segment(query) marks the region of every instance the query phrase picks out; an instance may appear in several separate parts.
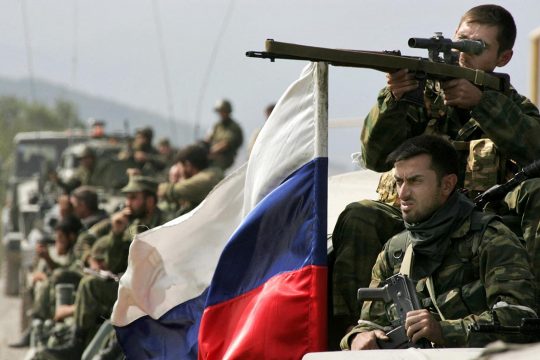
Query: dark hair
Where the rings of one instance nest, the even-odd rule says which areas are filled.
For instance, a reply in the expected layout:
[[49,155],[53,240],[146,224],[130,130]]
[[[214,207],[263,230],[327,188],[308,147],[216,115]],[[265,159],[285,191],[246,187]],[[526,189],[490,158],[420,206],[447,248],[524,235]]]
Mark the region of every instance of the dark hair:
[[71,195],[73,196],[78,200],[84,203],[91,212],[95,212],[98,211],[98,207],[99,205],[97,191],[96,193],[95,189],[89,186],[80,186],[73,191]]
[[430,135],[420,135],[406,140],[391,153],[387,158],[387,162],[393,164],[399,161],[408,159],[423,154],[431,155],[431,168],[436,172],[439,179],[448,174],[454,174],[458,175],[459,168],[458,161],[458,155],[453,145],[442,137]]
[[78,234],[82,227],[80,220],[73,216],[70,216],[60,221],[55,227],[55,231],[60,231],[66,235],[71,234]]
[[190,145],[179,150],[175,161],[179,162],[184,163],[188,161],[195,167],[200,170],[204,169],[208,167],[208,152],[207,148],[197,144],[193,145]]
[[498,28],[497,40],[499,44],[498,54],[506,50],[510,50],[513,48],[515,41],[517,32],[515,22],[509,11],[498,5],[489,4],[487,5],[482,5],[474,7],[467,11],[462,17],[460,21],[460,25],[465,22],[477,23],[482,25],[495,26]]

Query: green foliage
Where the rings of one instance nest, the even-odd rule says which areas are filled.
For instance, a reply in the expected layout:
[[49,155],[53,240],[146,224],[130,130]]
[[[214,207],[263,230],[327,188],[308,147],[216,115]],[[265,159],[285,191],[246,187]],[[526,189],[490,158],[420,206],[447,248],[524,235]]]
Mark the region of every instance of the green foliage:
[[[1,184],[5,184],[10,174],[14,148],[13,147],[13,139],[16,134],[20,132],[35,131],[44,131],[48,130],[59,131],[71,128],[80,128],[84,126],[78,116],[77,109],[72,103],[62,100],[57,100],[56,104],[51,108],[39,103],[31,102],[14,97],[0,97],[0,178]],[[4,192],[5,186],[0,186],[0,200],[4,200]]]

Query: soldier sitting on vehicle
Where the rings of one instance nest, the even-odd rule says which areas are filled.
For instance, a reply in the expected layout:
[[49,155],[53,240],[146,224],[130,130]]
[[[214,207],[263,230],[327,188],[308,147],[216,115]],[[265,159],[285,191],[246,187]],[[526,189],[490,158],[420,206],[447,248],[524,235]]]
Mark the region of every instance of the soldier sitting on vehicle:
[[168,138],[163,138],[158,141],[158,145],[157,149],[162,162],[167,166],[172,166],[174,163],[176,157],[176,153],[174,148],[172,147],[170,142]]
[[133,158],[135,167],[141,170],[142,174],[148,176],[154,176],[164,169],[166,165],[156,148],[152,145],[153,137],[153,130],[149,127],[145,127],[137,130],[133,144]]
[[63,220],[55,226],[55,235],[54,239],[55,251],[57,256],[53,258],[50,253],[50,250],[48,246],[47,239],[44,238],[36,244],[36,253],[41,262],[37,265],[39,270],[33,273],[32,278],[35,281],[44,280],[47,276],[47,274],[58,268],[65,267],[72,263],[75,259],[73,247],[81,226],[80,222],[77,218],[70,216]]
[[[52,311],[55,309],[50,305],[54,303],[54,294],[51,290],[53,279],[56,273],[72,266],[76,259],[73,250],[76,238],[81,226],[80,220],[70,216],[60,221],[54,228],[54,251],[52,254],[46,234],[36,245],[36,254],[39,260],[35,269],[32,273],[30,283],[31,287],[29,290],[34,302],[29,316],[33,319],[39,319],[43,320],[52,318]],[[24,333],[18,342],[10,344],[10,347],[24,347],[29,346],[30,340],[30,328],[22,332]]]
[[[438,136],[422,135],[407,140],[388,156],[389,161],[394,164],[394,176],[405,227],[404,231],[394,236],[386,243],[373,268],[370,287],[382,287],[386,279],[399,272],[408,275],[415,283],[418,296],[426,308],[408,311],[404,325],[407,339],[417,345],[421,339],[426,339],[437,347],[481,347],[494,340],[501,339],[520,342],[530,340],[524,335],[483,334],[471,331],[471,327],[479,323],[512,326],[519,325],[522,318],[536,318],[534,295],[534,280],[528,261],[527,251],[515,234],[502,223],[497,216],[486,214],[474,209],[474,203],[456,189],[459,174],[458,155],[452,144]],[[396,309],[386,309],[383,301],[368,301],[363,304],[361,316],[357,326],[342,339],[341,348],[355,350],[378,349],[391,340],[386,333],[392,329],[391,321]]]
[[55,318],[58,320],[73,315],[75,320],[74,335],[67,344],[57,347],[44,349],[40,356],[47,358],[80,358],[83,351],[97,331],[103,320],[109,317],[117,296],[118,284],[113,278],[124,272],[127,266],[128,252],[133,236],[164,223],[164,216],[157,206],[157,199],[156,194],[157,184],[153,179],[142,176],[133,176],[128,183],[122,190],[126,197],[124,209],[112,215],[111,220],[111,232],[97,240],[92,247],[89,263],[93,270],[103,270],[109,272],[111,276],[100,276],[100,274],[93,274],[85,275],[79,284],[75,304],[63,306],[57,309]]
[[162,196],[161,192],[161,188],[165,186],[165,184],[175,184],[184,179],[183,170],[182,164],[178,162],[172,165],[169,169],[167,180],[169,181],[160,184],[158,188],[158,207],[166,214],[173,219],[175,217],[179,208],[178,202],[174,201],[169,201]]
[[85,146],[79,155],[78,154],[79,165],[74,174],[68,180],[63,180],[54,175],[50,178],[58,184],[62,188],[69,193],[78,187],[83,185],[94,186],[107,186],[103,182],[104,179],[103,174],[104,169],[98,166],[98,160],[94,151],[91,147]]
[[[537,107],[528,99],[517,92],[510,84],[504,92],[479,87],[465,79],[458,78],[438,83],[428,82],[423,94],[424,104],[419,106],[403,99],[406,93],[419,88],[419,82],[411,71],[402,70],[387,74],[387,85],[379,94],[377,102],[365,120],[361,135],[362,160],[367,168],[379,172],[387,171],[391,167],[384,160],[404,140],[424,133],[438,135],[450,140],[458,151],[460,164],[457,185],[467,191],[470,199],[496,184],[504,183],[513,173],[537,159],[540,153],[540,115]],[[333,268],[333,299],[334,315],[343,329],[354,324],[359,315],[356,300],[356,290],[369,284],[369,271],[383,245],[391,237],[404,229],[401,214],[395,203],[395,194],[392,176],[386,176],[381,178],[378,191],[381,196],[379,201],[363,200],[349,204],[339,217],[332,236],[332,241],[336,259]],[[497,5],[479,5],[467,11],[460,20],[455,35],[455,39],[483,41],[485,48],[478,56],[459,52],[459,66],[487,72],[507,64],[512,58],[516,27],[513,17],[507,10]],[[536,279],[536,311],[540,311],[540,233],[538,229],[540,217],[540,179],[528,179],[508,193],[504,200],[492,205],[500,215],[511,215],[517,218],[518,227],[511,227],[523,236],[528,251],[531,268]]]
[[243,133],[241,128],[236,121],[231,118],[232,106],[228,100],[222,99],[215,105],[214,110],[219,116],[219,121],[213,127],[212,131],[205,140],[209,147],[209,157],[211,165],[219,167],[224,171],[229,168],[233,164],[238,151],[243,142]]
[[205,148],[199,145],[190,145],[180,150],[177,157],[177,164],[182,170],[182,178],[176,183],[169,182],[160,184],[158,191],[158,197],[166,202],[170,204],[169,208],[177,209],[175,215],[179,216],[190,211],[200,204],[218,182],[223,179],[223,171],[218,167],[208,167],[208,161],[207,152]]
[[79,165],[74,174],[65,182],[59,181],[59,185],[63,187],[67,192],[70,192],[76,188],[82,185],[96,185],[97,183],[96,174],[94,172],[97,161],[95,152],[89,147],[84,147],[82,151],[78,157]]
[[94,188],[87,186],[81,186],[74,190],[68,198],[68,203],[70,203],[74,215],[81,226],[79,227],[80,231],[75,234],[75,239],[71,252],[74,259],[69,265],[57,269],[48,277],[47,282],[43,284],[42,296],[36,296],[33,302],[33,318],[62,320],[65,316],[61,311],[57,313],[54,301],[57,295],[56,290],[56,286],[60,284],[71,284],[75,291],[78,287],[79,283],[84,274],[83,268],[88,265],[89,257],[91,248],[96,239],[106,234],[110,229],[110,222],[108,214],[99,208],[98,203],[98,196]]
[[83,226],[83,230],[79,235],[75,247],[75,253],[78,259],[84,264],[91,248],[96,239],[106,234],[110,229],[110,223],[108,214],[103,210],[99,208],[98,194],[94,188],[87,186],[82,186],[74,190],[71,195],[70,200],[74,210],[75,215],[79,218]]

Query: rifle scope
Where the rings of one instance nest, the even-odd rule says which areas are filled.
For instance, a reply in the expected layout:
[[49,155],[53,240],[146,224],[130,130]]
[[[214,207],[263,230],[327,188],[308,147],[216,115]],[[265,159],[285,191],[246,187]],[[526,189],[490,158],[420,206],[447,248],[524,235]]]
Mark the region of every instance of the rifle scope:
[[409,38],[408,43],[409,47],[414,48],[421,48],[440,51],[443,52],[453,49],[470,54],[475,55],[481,54],[485,47],[484,41],[478,40],[473,40],[465,39],[454,41],[450,39],[440,36],[435,36],[431,38]]

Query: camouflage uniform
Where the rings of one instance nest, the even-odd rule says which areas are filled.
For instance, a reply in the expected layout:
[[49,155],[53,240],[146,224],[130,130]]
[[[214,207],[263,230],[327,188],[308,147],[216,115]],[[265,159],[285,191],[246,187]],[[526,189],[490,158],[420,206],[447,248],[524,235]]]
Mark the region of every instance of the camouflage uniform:
[[76,257],[72,247],[67,254],[62,257],[62,262],[54,262],[54,268],[48,271],[47,272],[48,276],[46,280],[39,282],[35,284],[33,305],[32,306],[32,317],[36,318],[45,319],[53,318],[55,306],[55,285],[61,283],[72,283],[76,287],[80,278],[72,277],[70,273],[76,261]]
[[[534,305],[533,277],[527,262],[527,252],[514,233],[499,221],[491,217],[480,227],[473,225],[474,213],[450,234],[451,244],[442,263],[432,275],[436,301],[441,312],[447,320],[441,320],[431,302],[426,285],[426,278],[420,279],[416,285],[418,296],[423,304],[430,304],[429,309],[440,323],[446,347],[483,346],[496,339],[511,341],[520,341],[515,336],[498,334],[483,334],[471,332],[468,326],[475,323],[492,323],[494,315],[490,310],[494,307],[501,325],[519,325],[521,318],[534,316],[531,309]],[[410,242],[410,238],[405,231],[390,239],[384,246],[383,250],[378,256],[372,272],[372,279],[370,287],[380,287],[385,279],[399,272],[404,253]],[[364,302],[360,323],[342,339],[341,348],[349,349],[353,334],[376,329],[377,324],[389,331],[390,321],[382,301]]]
[[[334,264],[334,275],[332,284],[334,315],[338,328],[344,329],[357,321],[360,315],[360,308],[357,300],[356,289],[369,286],[371,279],[371,272],[377,255],[387,239],[404,229],[403,223],[399,209],[381,202],[365,200],[349,204],[340,215],[336,224],[332,237],[334,249],[340,249]],[[339,270],[353,267],[355,271],[345,272]],[[360,236],[363,241],[358,241]],[[354,260],[354,264],[348,263]]]
[[97,184],[93,176],[93,171],[90,170],[82,166],[79,166],[68,180],[64,182],[59,182],[59,186],[65,189],[65,191],[70,192],[76,188],[82,185],[89,185],[93,186]]
[[108,215],[104,210],[99,210],[98,212],[84,219],[80,219],[83,225],[83,229],[77,238],[74,248],[74,252],[81,264],[85,263],[91,248],[96,239],[104,235],[109,232],[110,220]]
[[[473,196],[497,183],[505,182],[509,174],[540,157],[540,115],[535,105],[511,88],[506,93],[484,90],[481,102],[470,111],[444,106],[442,97],[435,91],[433,83],[429,85],[425,93],[426,104],[424,108],[394,99],[388,88],[382,90],[375,105],[365,120],[361,136],[363,160],[367,168],[381,172],[389,170],[392,166],[386,163],[387,155],[406,139],[423,133],[438,134],[452,141],[458,152],[461,166],[458,186],[467,186]],[[333,279],[341,288],[340,292],[334,294],[334,314],[348,316],[351,325],[356,314],[343,305],[348,302],[341,294],[356,294],[356,288],[366,286],[364,268],[358,264],[373,262],[372,254],[349,253],[348,248],[377,247],[388,239],[384,237],[400,230],[395,224],[395,211],[388,208],[376,216],[371,215],[382,207],[380,203],[363,202],[359,205],[347,207],[350,214],[335,225],[339,232],[334,232],[333,239],[336,256]],[[506,196],[506,210],[511,214],[517,214],[522,220],[522,230],[537,283],[536,307],[540,310],[540,233],[538,228],[540,209],[539,179],[533,179],[526,182]],[[383,191],[386,202],[391,204],[396,196]],[[349,219],[362,219],[362,229],[355,225],[355,221],[345,221]],[[366,245],[344,245],[352,241],[366,243]],[[384,233],[371,229],[380,227],[387,228]],[[380,188],[393,189],[391,183]]]
[[222,170],[217,167],[210,167],[202,170],[190,178],[182,180],[177,183],[167,183],[161,184],[164,190],[164,200],[173,203],[178,203],[179,207],[176,213],[176,217],[190,211],[200,204],[217,183],[223,179],[224,175]]
[[[118,283],[109,279],[105,279],[92,275],[85,275],[79,285],[75,302],[76,308],[74,316],[76,328],[86,336],[86,343],[88,343],[97,331],[103,320],[109,317],[117,297]],[[153,216],[147,223],[143,222],[139,219],[135,219],[123,233],[118,235],[111,233],[97,240],[92,247],[92,256],[104,260],[108,270],[115,274],[123,273],[127,267],[127,262],[130,244],[135,235],[162,224],[165,220],[161,211],[156,208]]]
[[209,138],[209,142],[210,146],[222,141],[226,141],[228,144],[227,148],[222,152],[211,156],[212,164],[225,170],[233,164],[238,150],[243,142],[243,133],[241,128],[235,120],[229,118],[225,121],[221,121],[214,125],[212,132]]

